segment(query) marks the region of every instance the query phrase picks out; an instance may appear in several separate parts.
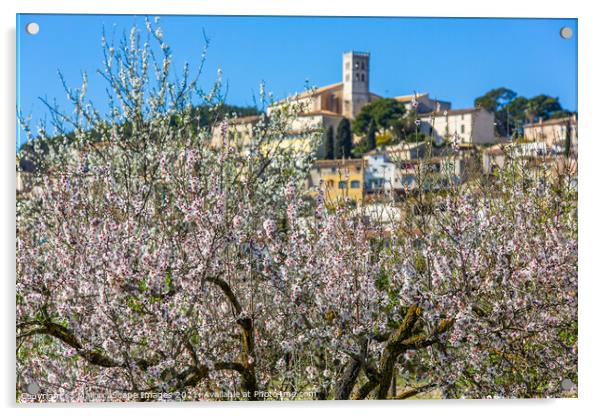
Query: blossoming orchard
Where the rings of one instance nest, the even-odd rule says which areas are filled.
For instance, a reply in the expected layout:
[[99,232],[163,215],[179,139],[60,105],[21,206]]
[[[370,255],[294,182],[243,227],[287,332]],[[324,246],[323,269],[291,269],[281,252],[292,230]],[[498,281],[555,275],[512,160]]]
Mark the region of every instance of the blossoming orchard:
[[[17,401],[271,400],[561,397],[577,395],[577,192],[570,157],[563,164],[529,165],[524,159],[511,157],[493,176],[478,175],[435,192],[427,186],[435,173],[417,166],[418,190],[403,201],[405,215],[385,220],[366,215],[366,207],[349,203],[329,204],[322,189],[310,195],[304,185],[314,154],[285,145],[287,130],[303,108],[292,101],[263,116],[254,128],[253,141],[244,145],[229,133],[238,116],[218,113],[223,106],[221,79],[210,84],[191,65],[174,72],[171,51],[155,23],[147,22],[146,30],[135,29],[117,46],[103,38],[104,62],[99,72],[107,85],[107,111],[95,107],[86,97],[87,78],[80,89],[65,87],[74,108],[64,111],[50,105],[53,126],[32,130],[23,122],[32,144],[17,157],[36,161],[30,194],[17,202]],[[200,123],[198,105],[208,106],[211,123]],[[307,131],[307,139],[317,141],[321,133]],[[220,132],[218,146],[210,140],[215,129]],[[269,105],[270,96],[262,92],[260,105]],[[383,210],[399,203],[385,200],[379,207]]]

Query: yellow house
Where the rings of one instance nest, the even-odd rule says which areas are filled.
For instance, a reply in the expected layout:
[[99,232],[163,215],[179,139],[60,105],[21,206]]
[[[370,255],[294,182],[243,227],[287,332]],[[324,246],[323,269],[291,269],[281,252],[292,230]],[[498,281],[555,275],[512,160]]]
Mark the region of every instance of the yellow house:
[[340,159],[336,160],[316,160],[310,170],[307,185],[311,193],[316,194],[320,186],[323,190],[326,204],[331,205],[341,203],[347,198],[358,203],[362,203],[364,194],[364,177],[365,161],[362,159]]

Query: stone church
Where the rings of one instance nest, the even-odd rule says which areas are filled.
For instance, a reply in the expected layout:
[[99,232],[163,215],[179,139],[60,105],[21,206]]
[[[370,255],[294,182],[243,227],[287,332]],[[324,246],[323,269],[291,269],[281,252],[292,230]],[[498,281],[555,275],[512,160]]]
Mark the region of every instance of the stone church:
[[[342,59],[342,78],[340,82],[307,91],[276,102],[269,107],[267,111],[268,116],[283,105],[297,104],[304,109],[291,123],[290,132],[290,140],[292,144],[304,132],[321,129],[325,131],[331,126],[336,133],[337,126],[344,117],[353,120],[365,105],[383,97],[370,91],[370,53],[351,51],[343,54]],[[404,105],[407,110],[415,109],[419,113],[427,113],[435,111],[443,111],[451,108],[451,103],[431,99],[428,93],[416,93],[392,98]],[[240,135],[252,131],[252,127],[255,122],[259,121],[259,117],[246,117],[238,122],[239,126],[233,126]],[[214,142],[219,142],[219,138],[215,135],[220,131],[214,131]],[[323,149],[318,149],[318,158],[322,157]]]

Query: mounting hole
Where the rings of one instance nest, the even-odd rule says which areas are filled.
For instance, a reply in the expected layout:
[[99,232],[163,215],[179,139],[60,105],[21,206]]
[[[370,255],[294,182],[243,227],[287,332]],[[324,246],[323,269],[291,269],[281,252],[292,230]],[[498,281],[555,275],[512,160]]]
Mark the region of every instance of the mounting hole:
[[26,32],[31,35],[37,35],[39,32],[40,28],[39,24],[38,24],[34,22],[29,22],[31,23],[27,23],[25,27]]
[[573,32],[571,28],[569,27],[562,27],[560,31],[560,36],[564,39],[568,39],[572,38],[573,34]]
[[561,383],[561,387],[564,391],[568,391],[571,390],[576,387],[572,380],[566,378],[564,379],[563,379]]

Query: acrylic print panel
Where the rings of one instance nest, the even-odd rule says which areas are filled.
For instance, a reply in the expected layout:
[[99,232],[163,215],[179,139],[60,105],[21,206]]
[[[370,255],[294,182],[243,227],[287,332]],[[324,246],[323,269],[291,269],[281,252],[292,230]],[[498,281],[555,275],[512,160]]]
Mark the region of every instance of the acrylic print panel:
[[16,396],[19,403],[35,402],[409,399],[577,397],[577,21],[573,19],[487,19],[210,16],[49,15],[17,15],[18,51]]

